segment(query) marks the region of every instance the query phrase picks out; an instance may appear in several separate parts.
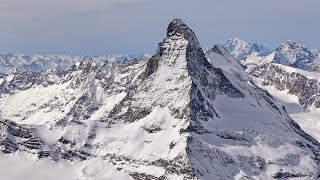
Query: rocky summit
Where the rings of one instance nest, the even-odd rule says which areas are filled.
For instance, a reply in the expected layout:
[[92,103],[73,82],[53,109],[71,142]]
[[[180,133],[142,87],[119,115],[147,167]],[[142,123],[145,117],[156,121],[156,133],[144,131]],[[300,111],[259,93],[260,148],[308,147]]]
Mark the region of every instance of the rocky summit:
[[149,59],[137,59],[121,64],[107,61],[103,64],[98,64],[93,61],[75,64],[66,70],[50,70],[38,72],[17,72],[3,76],[0,88],[0,131],[1,165],[9,164],[18,169],[22,177],[30,175],[30,171],[40,171],[32,174],[33,179],[49,176],[58,179],[219,179],[287,179],[291,178],[310,179],[319,179],[320,143],[303,131],[300,127],[287,113],[283,105],[279,103],[266,91],[259,88],[241,66],[224,47],[218,45],[204,53],[193,31],[181,19],[174,19],[167,28],[167,36],[159,45],[155,54]]

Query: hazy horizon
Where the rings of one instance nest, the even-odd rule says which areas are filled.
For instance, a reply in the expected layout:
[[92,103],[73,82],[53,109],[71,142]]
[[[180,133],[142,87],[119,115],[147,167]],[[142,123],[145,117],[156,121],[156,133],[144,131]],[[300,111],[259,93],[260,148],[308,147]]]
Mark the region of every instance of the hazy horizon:
[[164,38],[167,26],[173,18],[182,18],[196,34],[204,49],[218,43],[222,43],[231,38],[237,37],[250,42],[258,42],[268,45],[272,48],[276,48],[282,42],[289,39],[296,41],[313,49],[320,49],[320,38],[317,34],[320,30],[320,26],[317,22],[319,13],[320,1],[314,0],[301,1],[283,0],[272,0],[261,2],[250,0],[235,1],[237,0],[217,1],[202,0],[198,1],[184,0],[171,1],[137,0],[94,0],[90,1],[80,0],[49,0],[45,1],[33,0],[26,2],[20,2],[16,0],[0,0],[0,21],[2,28],[0,32],[0,53],[19,53],[31,55],[36,54],[59,54],[84,56],[101,55],[154,53],[158,43]]

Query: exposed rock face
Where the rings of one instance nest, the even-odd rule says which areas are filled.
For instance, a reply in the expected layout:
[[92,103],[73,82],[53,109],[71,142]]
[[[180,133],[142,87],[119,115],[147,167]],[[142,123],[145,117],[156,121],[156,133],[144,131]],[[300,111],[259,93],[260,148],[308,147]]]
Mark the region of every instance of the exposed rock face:
[[[267,90],[281,102],[285,108],[285,109],[296,122],[300,125],[303,130],[313,137],[320,141],[319,131],[320,119],[320,115],[319,111],[320,105],[320,86],[319,79],[320,75],[317,71],[317,57],[314,59],[313,55],[318,51],[309,51],[307,48],[292,41],[286,41],[274,52],[255,64],[248,64],[246,70],[251,76],[254,82],[260,87]],[[273,62],[277,59],[276,63]],[[302,69],[307,69],[307,71]]]
[[[47,157],[57,161],[64,159],[74,161],[90,162],[91,159],[99,159],[119,173],[125,174],[128,179],[239,179],[251,178],[265,179],[295,177],[311,179],[318,177],[319,143],[301,130],[299,126],[289,117],[281,105],[276,102],[267,92],[254,85],[237,61],[221,46],[216,46],[205,55],[193,31],[181,19],[174,19],[168,26],[166,38],[159,45],[157,53],[148,60],[134,61],[124,64],[105,63],[102,67],[92,61],[73,66],[68,70],[60,72],[50,71],[39,73],[18,73],[13,76],[5,76],[1,85],[0,115],[5,120],[1,120],[1,148],[4,153],[25,152],[37,154],[39,158]],[[94,177],[88,171],[89,167],[95,168],[95,164],[91,164],[81,170],[81,178],[89,179]]]
[[38,158],[42,158],[49,157],[54,160],[57,160],[61,158],[72,160],[84,160],[90,155],[85,152],[76,149],[64,150],[59,148],[59,142],[65,144],[72,143],[62,139],[58,141],[57,146],[53,148],[51,147],[41,140],[41,138],[37,136],[37,134],[33,128],[26,128],[19,125],[11,121],[7,120],[1,120],[0,122],[1,140],[0,145],[1,143],[1,148],[2,152],[7,153],[13,153],[17,151],[25,151],[32,154],[37,154]]
[[318,108],[320,107],[319,104],[320,95],[319,90],[319,81],[315,79],[310,78],[303,74],[298,72],[288,72],[281,66],[274,64],[266,64],[259,66],[257,66],[250,71],[250,75],[260,79],[263,86],[274,86],[277,90],[281,91],[288,90],[288,94],[296,95],[299,99],[299,103],[305,108],[309,108],[313,105]]
[[298,42],[290,41],[288,40],[281,44],[275,51],[275,56],[273,62],[276,63],[287,65],[307,70],[316,70],[320,67],[317,67],[317,62],[318,60],[315,53],[304,46],[297,43]]

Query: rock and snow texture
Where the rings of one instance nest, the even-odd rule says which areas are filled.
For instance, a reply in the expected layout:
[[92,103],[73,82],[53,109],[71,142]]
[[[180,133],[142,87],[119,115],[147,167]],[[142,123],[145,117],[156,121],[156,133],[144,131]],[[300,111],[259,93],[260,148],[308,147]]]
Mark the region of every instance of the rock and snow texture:
[[253,79],[260,87],[265,89],[281,101],[285,106],[287,111],[290,115],[307,133],[311,135],[319,141],[320,139],[320,75],[319,73],[307,71],[283,65],[279,64],[271,63],[264,64],[258,65],[247,70]]
[[[132,61],[123,64],[111,63],[98,64],[92,61],[75,65],[64,71],[51,70],[44,72],[17,72],[3,77],[1,81],[0,108],[0,146],[2,151],[0,155],[0,174],[7,179],[17,179],[16,175],[10,174],[4,164],[15,166],[30,179],[40,179],[61,176],[60,179],[220,179],[285,179],[289,178],[308,179],[318,179],[320,144],[305,132],[289,117],[284,108],[265,91],[257,87],[235,59],[221,46],[216,46],[205,55],[193,31],[181,19],[175,19],[168,25],[167,36],[159,45],[157,52],[148,60]],[[48,172],[30,175],[26,170],[34,168]],[[61,166],[69,171],[62,173]]]
[[320,65],[319,54],[319,50],[310,50],[304,46],[299,44],[296,42],[287,40],[283,43],[274,51],[268,55],[263,57],[261,56],[250,56],[241,62],[256,84],[260,87],[266,90],[285,106],[286,110],[289,114],[302,128],[305,131],[319,141],[320,139],[320,74],[318,73]]
[[301,69],[315,71],[319,71],[320,69],[320,65],[319,67],[320,60],[318,56],[316,51],[309,50],[308,48],[296,42],[288,40],[283,43],[275,50],[275,54],[273,62],[281,64],[299,68]]
[[258,66],[256,66],[249,71],[250,75],[257,79],[256,80],[260,79],[259,85],[260,84],[263,86],[271,86],[280,91],[287,91],[288,94],[296,96],[299,104],[305,108],[320,108],[320,87],[319,89],[320,74],[312,72],[302,70],[279,64],[271,63],[269,64],[265,64]]
[[123,63],[129,61],[133,59],[141,59],[148,58],[148,55],[131,56],[129,55],[107,56],[86,56],[82,57],[78,56],[60,55],[35,55],[31,56],[19,54],[2,53],[0,56],[0,74],[9,74],[13,72],[21,71],[36,72],[44,71],[52,69],[55,69],[59,71],[65,70],[70,68],[73,64],[83,62],[93,61],[100,64],[106,61],[112,62]]
[[238,38],[234,38],[229,40],[225,43],[223,45],[226,49],[229,52],[238,60],[240,61],[245,59],[249,56],[259,56],[259,57],[268,55],[271,51],[271,49],[267,46],[263,44],[257,43],[253,43],[247,42]]
[[[294,41],[288,40],[283,42],[279,47],[269,53],[265,54],[256,54],[246,55],[240,60],[242,64],[246,66],[269,63],[275,63],[310,71],[315,71],[320,72],[320,55],[319,50],[311,50],[304,46]],[[239,45],[239,50],[236,50],[236,52],[242,52],[247,50],[248,48],[243,47]],[[233,49],[228,50],[236,57],[237,57]]]

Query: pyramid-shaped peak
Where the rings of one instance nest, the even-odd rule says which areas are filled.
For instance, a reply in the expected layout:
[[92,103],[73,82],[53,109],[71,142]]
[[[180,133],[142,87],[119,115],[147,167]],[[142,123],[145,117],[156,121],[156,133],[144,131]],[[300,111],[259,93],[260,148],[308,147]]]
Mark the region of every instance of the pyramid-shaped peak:
[[182,25],[186,25],[182,19],[178,18],[174,18],[170,23],[171,24],[177,24]]
[[194,33],[187,25],[184,21],[178,18],[174,18],[170,23],[167,29],[167,37],[177,36],[178,35],[183,35],[188,41],[196,39],[196,37]]

